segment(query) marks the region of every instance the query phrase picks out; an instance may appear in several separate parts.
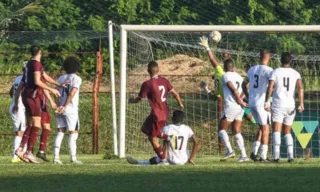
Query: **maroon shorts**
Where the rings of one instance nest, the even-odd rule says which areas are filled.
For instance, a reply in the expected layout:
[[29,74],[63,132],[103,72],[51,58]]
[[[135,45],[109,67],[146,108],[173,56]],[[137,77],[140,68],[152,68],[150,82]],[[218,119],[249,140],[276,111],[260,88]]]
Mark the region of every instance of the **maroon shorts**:
[[156,120],[153,115],[154,114],[150,114],[145,120],[143,124],[141,129],[143,133],[144,133],[149,136],[155,137],[159,137],[161,136],[161,132],[162,130],[165,125],[166,121],[156,121]]
[[42,110],[41,107],[41,102],[40,98],[34,98],[26,97],[28,98],[24,98],[23,101],[24,104],[26,109],[27,116],[32,117],[41,117]]

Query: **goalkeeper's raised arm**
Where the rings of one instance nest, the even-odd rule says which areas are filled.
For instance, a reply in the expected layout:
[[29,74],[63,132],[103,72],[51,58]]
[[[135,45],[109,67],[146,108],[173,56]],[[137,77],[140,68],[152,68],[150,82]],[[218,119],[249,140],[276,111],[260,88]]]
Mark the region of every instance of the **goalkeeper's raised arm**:
[[216,60],[215,56],[211,50],[209,46],[208,39],[207,37],[203,36],[199,38],[201,39],[200,40],[199,44],[205,48],[207,50],[210,62],[214,68],[215,68],[221,64]]

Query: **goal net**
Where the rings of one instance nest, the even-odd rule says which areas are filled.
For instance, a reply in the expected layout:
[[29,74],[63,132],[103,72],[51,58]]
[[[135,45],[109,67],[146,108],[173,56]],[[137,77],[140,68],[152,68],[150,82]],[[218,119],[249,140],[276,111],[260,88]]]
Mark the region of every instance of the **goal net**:
[[[121,117],[124,113],[120,113],[120,156],[124,156],[124,147],[124,132],[125,134],[125,152],[133,155],[146,154],[153,154],[152,148],[147,138],[140,130],[142,124],[151,111],[148,102],[144,101],[139,104],[127,104],[128,97],[137,95],[142,83],[149,78],[146,67],[149,61],[156,60],[160,67],[160,74],[169,79],[174,87],[181,95],[185,106],[185,123],[193,129],[200,142],[199,155],[214,155],[225,152],[219,152],[218,141],[218,127],[219,111],[218,102],[208,95],[200,86],[201,81],[207,82],[209,89],[214,90],[215,88],[212,78],[214,70],[209,61],[207,53],[199,44],[201,36],[208,37],[213,28],[206,26],[208,30],[200,30],[194,29],[184,31],[181,26],[179,31],[171,30],[163,30],[158,26],[153,30],[135,30],[133,25],[128,31],[122,33],[122,51],[127,51],[121,55],[123,68],[121,81],[125,81],[125,93],[121,96],[122,102],[120,108],[125,106],[125,117]],[[234,62],[238,73],[244,77],[248,67],[259,63],[259,50],[264,49],[269,49],[273,55],[269,65],[274,68],[280,66],[279,54],[287,50],[294,55],[293,67],[301,73],[305,87],[305,112],[297,113],[293,129],[295,157],[303,157],[307,151],[312,156],[320,156],[320,147],[318,130],[319,116],[319,85],[320,81],[319,72],[320,52],[319,32],[297,32],[287,30],[281,32],[276,30],[260,32],[253,32],[259,30],[257,26],[256,30],[238,31],[225,29],[219,30],[219,25],[216,29],[220,31],[223,37],[217,45],[209,40],[210,46],[218,60],[222,63],[227,53]],[[258,125],[250,122],[244,116],[243,125],[243,134],[247,151],[251,151]],[[174,109],[179,109],[175,99],[169,96],[168,103],[171,114]],[[287,152],[284,139],[282,134],[281,156],[285,158]],[[269,156],[271,156],[272,147],[270,138]],[[232,136],[231,137],[233,148],[237,150]],[[121,120],[125,120],[125,124],[121,124]],[[228,134],[233,135],[230,128]]]

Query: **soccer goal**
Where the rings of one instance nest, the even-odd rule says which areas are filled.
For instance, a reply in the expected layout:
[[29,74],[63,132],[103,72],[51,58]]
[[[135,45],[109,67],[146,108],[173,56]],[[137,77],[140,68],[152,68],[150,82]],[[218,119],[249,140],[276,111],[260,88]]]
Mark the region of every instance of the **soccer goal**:
[[[209,89],[215,90],[212,78],[214,71],[209,61],[207,53],[199,44],[200,37],[204,36],[208,37],[209,33],[216,30],[221,32],[222,38],[218,44],[211,42],[210,46],[217,58],[222,63],[224,58],[229,55],[236,65],[236,71],[244,76],[248,67],[259,63],[259,51],[264,48],[272,52],[271,68],[280,66],[279,55],[284,51],[290,51],[294,56],[293,67],[301,72],[305,86],[305,112],[297,115],[293,129],[295,153],[295,157],[303,157],[306,149],[311,149],[312,156],[320,156],[320,147],[318,129],[319,118],[320,64],[320,26],[212,26],[184,26],[174,25],[170,26],[158,25],[121,25],[120,63],[120,105],[119,128],[119,157],[123,158],[127,154],[152,154],[152,148],[146,137],[140,130],[141,125],[150,112],[150,107],[146,101],[133,105],[127,103],[129,96],[136,96],[142,83],[149,78],[146,67],[149,61],[156,60],[160,67],[160,74],[169,79],[176,90],[181,94],[185,107],[186,119],[185,123],[192,127],[199,139],[201,147],[199,153],[203,155],[210,155],[219,154],[217,133],[219,112],[221,112],[217,101],[210,97],[200,86],[201,81],[207,82]],[[243,133],[247,150],[251,151],[252,144],[257,125],[244,120]],[[171,112],[178,107],[174,99],[169,96],[168,103]],[[285,143],[283,139],[282,144],[281,155],[286,156]]]

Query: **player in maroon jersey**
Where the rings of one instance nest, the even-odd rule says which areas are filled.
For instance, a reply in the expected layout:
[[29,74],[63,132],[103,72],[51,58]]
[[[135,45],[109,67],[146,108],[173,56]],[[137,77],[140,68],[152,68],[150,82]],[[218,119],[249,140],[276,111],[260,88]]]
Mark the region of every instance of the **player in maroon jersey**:
[[[59,98],[60,94],[57,90],[46,85],[44,82],[48,82],[57,86],[62,86],[57,82],[45,73],[42,64],[40,63],[42,54],[42,52],[40,48],[36,46],[32,46],[30,50],[31,51],[32,59],[28,63],[25,69],[22,80],[17,90],[17,95],[21,94],[23,102],[26,108],[26,113],[29,120],[28,126],[26,130],[19,148],[17,149],[16,153],[19,158],[23,160],[29,161],[35,163],[39,163],[37,159],[33,156],[32,151],[34,145],[36,141],[38,132],[40,130],[41,122],[41,118],[43,115],[43,106],[44,91],[42,90],[47,90],[52,93]],[[26,143],[28,143],[27,153],[26,151],[25,155],[22,150]],[[17,111],[18,106],[15,105],[12,112]],[[16,102],[19,98],[15,97]]]
[[158,140],[160,138],[167,140],[174,139],[176,136],[169,136],[162,133],[162,129],[168,119],[169,115],[167,104],[167,97],[169,92],[173,94],[177,101],[179,105],[182,109],[184,108],[180,96],[173,88],[169,81],[165,78],[159,75],[159,68],[157,62],[151,61],[148,65],[148,72],[150,76],[150,79],[144,82],[141,87],[138,97],[129,99],[129,103],[139,103],[143,99],[147,99],[149,103],[152,110],[150,115],[146,119],[141,128],[142,132],[146,134],[148,138],[151,143],[153,148],[156,153],[161,159],[161,163],[166,163],[166,159],[161,146]]

